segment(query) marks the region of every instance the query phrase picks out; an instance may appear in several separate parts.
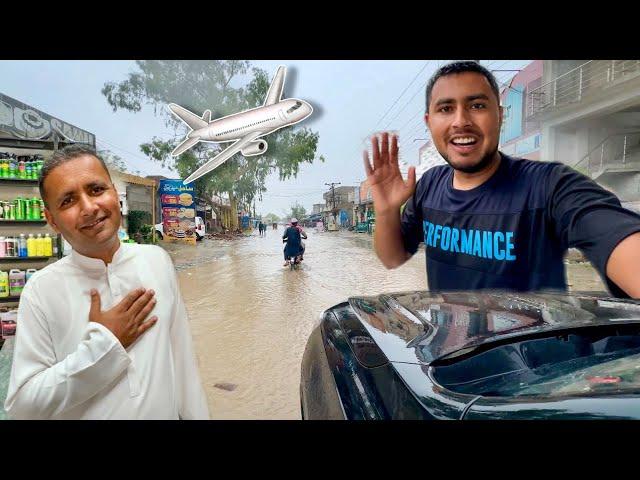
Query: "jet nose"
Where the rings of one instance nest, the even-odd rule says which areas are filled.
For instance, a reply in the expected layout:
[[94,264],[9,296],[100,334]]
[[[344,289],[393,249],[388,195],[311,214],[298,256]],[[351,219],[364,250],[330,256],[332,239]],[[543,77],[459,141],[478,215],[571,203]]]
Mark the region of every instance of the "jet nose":
[[303,118],[305,118],[309,116],[313,112],[313,108],[309,103],[305,102],[303,102],[303,105],[301,109],[304,114]]

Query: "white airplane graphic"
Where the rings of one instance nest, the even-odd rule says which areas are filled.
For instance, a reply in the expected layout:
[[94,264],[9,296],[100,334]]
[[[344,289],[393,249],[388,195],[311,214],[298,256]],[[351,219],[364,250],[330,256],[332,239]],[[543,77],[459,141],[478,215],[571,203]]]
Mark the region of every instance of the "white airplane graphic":
[[184,141],[174,149],[171,156],[178,156],[200,142],[212,142],[216,143],[235,142],[190,175],[183,183],[186,184],[192,182],[215,169],[238,152],[245,156],[262,155],[268,148],[267,142],[259,138],[282,128],[300,122],[312,114],[313,108],[309,103],[294,98],[288,99],[282,99],[286,67],[279,65],[269,89],[263,106],[224,117],[211,121],[211,110],[206,110],[201,117],[178,105],[173,103],[168,106],[172,113],[185,123],[191,129]]

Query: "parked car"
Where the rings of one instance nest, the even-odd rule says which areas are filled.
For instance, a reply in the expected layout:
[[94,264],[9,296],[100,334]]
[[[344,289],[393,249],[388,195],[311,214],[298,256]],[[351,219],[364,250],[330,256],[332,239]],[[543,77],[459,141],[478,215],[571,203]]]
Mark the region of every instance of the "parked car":
[[[206,226],[204,222],[200,216],[196,216],[193,223],[189,228],[192,229],[193,233],[198,241],[203,239],[206,233]],[[165,235],[163,223],[155,224],[155,229],[158,237],[161,241]],[[179,228],[174,231],[174,235],[178,238],[183,238],[187,235],[185,229]]]
[[440,293],[419,291],[366,297],[354,297],[325,311],[309,339],[303,356],[300,387],[302,419],[640,419],[640,301],[615,299],[599,293],[562,294],[558,293],[521,294],[494,291]]

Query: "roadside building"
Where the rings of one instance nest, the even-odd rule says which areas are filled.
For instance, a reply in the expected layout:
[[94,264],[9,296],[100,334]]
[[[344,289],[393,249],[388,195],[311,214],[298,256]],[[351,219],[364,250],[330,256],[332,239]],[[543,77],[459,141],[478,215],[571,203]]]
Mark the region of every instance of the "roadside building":
[[334,221],[338,226],[346,228],[354,225],[354,204],[356,196],[355,192],[356,186],[338,186],[328,190],[323,195],[325,202],[325,209],[323,213],[327,224]]
[[546,161],[561,161],[584,173],[617,195],[627,208],[640,209],[640,60],[550,60],[543,62],[542,85],[527,92],[526,113],[527,121],[539,122],[541,132],[540,159]]
[[[156,180],[126,173],[109,166],[108,170],[118,194],[120,202],[122,217],[122,225],[124,229],[129,230],[130,224],[136,222],[134,227],[137,231],[139,225],[146,224],[154,225],[159,217],[155,208],[156,200],[157,183]],[[134,222],[129,221],[135,217]]]
[[540,160],[541,132],[539,122],[527,115],[526,103],[529,93],[541,87],[543,74],[543,61],[535,60],[520,71],[501,90],[501,104],[503,108],[503,121],[500,138],[500,151],[508,155],[533,160]]

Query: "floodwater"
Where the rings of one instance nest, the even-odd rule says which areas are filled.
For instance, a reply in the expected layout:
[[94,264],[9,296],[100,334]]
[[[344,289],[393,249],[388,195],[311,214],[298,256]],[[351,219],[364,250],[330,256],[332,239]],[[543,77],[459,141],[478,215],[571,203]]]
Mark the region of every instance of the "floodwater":
[[[204,240],[195,247],[182,245],[164,245],[174,259],[182,292],[189,315],[200,371],[213,419],[300,419],[299,385],[301,361],[307,339],[323,310],[354,295],[370,295],[387,292],[423,289],[427,287],[424,253],[422,249],[400,268],[387,271],[373,253],[371,236],[365,233],[307,231],[305,259],[300,269],[293,271],[283,266],[283,227],[276,230],[269,229],[263,238],[257,234],[232,240]],[[600,280],[589,264],[569,264],[568,272],[569,289],[594,291],[604,289]]]

